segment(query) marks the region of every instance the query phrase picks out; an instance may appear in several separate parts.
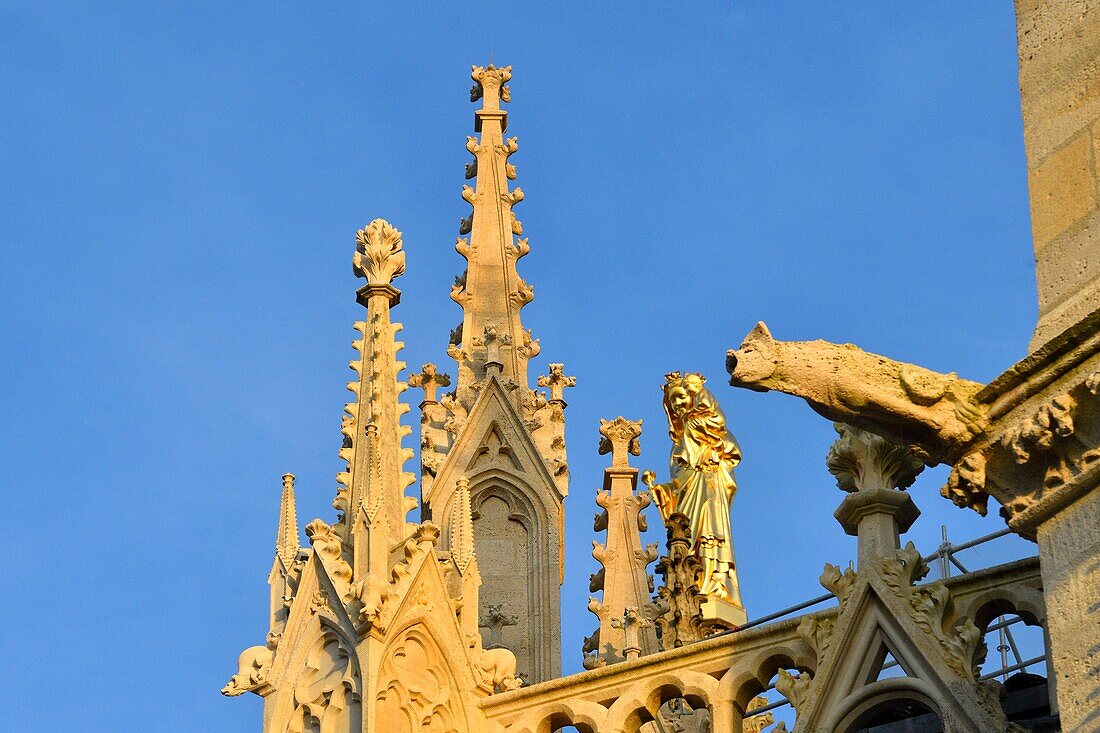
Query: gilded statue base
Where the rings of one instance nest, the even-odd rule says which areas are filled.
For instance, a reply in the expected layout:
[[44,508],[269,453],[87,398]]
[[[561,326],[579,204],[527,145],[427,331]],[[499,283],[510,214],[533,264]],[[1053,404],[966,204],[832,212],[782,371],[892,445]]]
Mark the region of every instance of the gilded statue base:
[[722,627],[732,629],[744,625],[748,620],[746,610],[742,606],[725,599],[714,597],[708,597],[701,604],[700,608],[704,625],[713,628]]

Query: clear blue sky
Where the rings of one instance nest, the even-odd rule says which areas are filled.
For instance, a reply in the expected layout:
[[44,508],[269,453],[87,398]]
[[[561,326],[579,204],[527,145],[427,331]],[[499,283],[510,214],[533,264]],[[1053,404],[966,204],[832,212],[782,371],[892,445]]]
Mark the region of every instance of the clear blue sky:
[[[658,390],[666,370],[700,370],[722,402],[745,453],[732,520],[746,603],[753,617],[817,594],[821,565],[850,560],[855,546],[831,517],[841,496],[823,466],[832,428],[795,398],[725,387],[723,356],[761,318],[779,339],[825,338],[987,382],[1024,354],[1036,313],[1012,2],[728,2],[553,4],[553,11],[515,3],[430,4],[418,9],[271,3],[3,3],[0,7],[0,232],[5,266],[0,269],[0,491],[8,560],[0,606],[0,702],[23,731],[235,731],[260,728],[260,700],[219,697],[240,649],[263,641],[281,473],[299,475],[299,517],[330,519],[355,305],[350,261],[356,228],[381,215],[404,232],[409,265],[396,318],[404,322],[409,365],[431,360],[453,373],[444,345],[460,313],[447,294],[462,261],[454,252],[467,133],[472,135],[469,66],[494,60],[514,67],[510,131],[520,137],[519,182],[528,196],[519,211],[533,248],[521,268],[537,295],[523,315],[543,344],[537,366],[560,360],[577,379],[567,411],[572,488],[567,504],[567,581],[563,591],[565,669],[579,670],[581,639],[596,623],[585,609],[594,494],[606,461],[596,453],[599,417],[644,418],[642,465],[664,475],[668,446]],[[938,498],[944,470],[928,470],[912,491],[924,514],[909,535],[927,552],[935,548],[942,522],[959,541],[1002,527]],[[1035,546],[1015,539],[971,556],[976,565],[1033,554]]]

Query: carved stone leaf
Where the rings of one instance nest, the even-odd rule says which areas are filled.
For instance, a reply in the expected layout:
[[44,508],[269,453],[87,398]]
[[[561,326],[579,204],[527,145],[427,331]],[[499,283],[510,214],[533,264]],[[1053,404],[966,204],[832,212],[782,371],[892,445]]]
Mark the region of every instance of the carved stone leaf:
[[356,275],[367,279],[369,285],[390,285],[395,278],[403,274],[405,270],[405,256],[402,246],[402,234],[384,219],[375,219],[363,229],[356,231],[357,248],[353,258],[353,268]]

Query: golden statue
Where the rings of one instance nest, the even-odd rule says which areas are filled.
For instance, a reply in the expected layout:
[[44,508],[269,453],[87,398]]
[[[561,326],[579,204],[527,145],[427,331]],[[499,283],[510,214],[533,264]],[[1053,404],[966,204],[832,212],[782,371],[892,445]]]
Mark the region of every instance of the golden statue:
[[684,375],[674,372],[666,375],[663,402],[673,443],[670,458],[670,482],[656,485],[652,471],[645,471],[642,476],[665,524],[673,514],[682,514],[688,519],[694,552],[701,562],[701,570],[696,581],[698,592],[704,596],[704,616],[736,625],[746,620],[738,585],[730,527],[730,507],[737,488],[733,470],[741,459],[741,451],[736,441],[727,430],[726,418],[715,397],[704,385],[706,379],[696,372]]

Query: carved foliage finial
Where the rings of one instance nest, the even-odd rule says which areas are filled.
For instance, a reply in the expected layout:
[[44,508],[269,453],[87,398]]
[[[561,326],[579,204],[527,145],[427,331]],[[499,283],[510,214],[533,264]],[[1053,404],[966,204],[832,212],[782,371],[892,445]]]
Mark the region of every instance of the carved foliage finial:
[[504,84],[512,78],[511,66],[503,67],[497,67],[490,63],[487,67],[472,66],[471,77],[475,83],[471,90],[471,101],[483,100],[483,109],[492,111],[498,110],[500,101],[510,102],[510,88]]
[[629,463],[628,454],[636,456],[640,455],[639,437],[641,433],[642,420],[630,421],[621,416],[611,420],[605,420],[601,419],[599,453],[603,455],[612,453],[612,467],[627,467]]
[[450,386],[451,382],[448,374],[437,372],[437,366],[431,363],[425,363],[422,367],[421,372],[410,376],[407,383],[413,387],[421,387],[424,391],[424,403],[436,403],[436,392],[438,388]]
[[402,247],[402,234],[387,221],[379,218],[372,221],[363,229],[356,231],[357,246],[353,259],[353,269],[356,276],[365,278],[370,286],[392,286],[392,281],[405,272],[405,254]]
[[839,437],[830,447],[826,460],[826,465],[830,473],[836,478],[838,487],[848,492],[882,489],[903,489],[911,486],[917,476],[924,468],[924,463],[904,447],[891,443],[879,436],[840,422],[833,424]]

